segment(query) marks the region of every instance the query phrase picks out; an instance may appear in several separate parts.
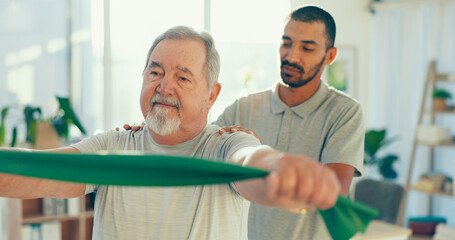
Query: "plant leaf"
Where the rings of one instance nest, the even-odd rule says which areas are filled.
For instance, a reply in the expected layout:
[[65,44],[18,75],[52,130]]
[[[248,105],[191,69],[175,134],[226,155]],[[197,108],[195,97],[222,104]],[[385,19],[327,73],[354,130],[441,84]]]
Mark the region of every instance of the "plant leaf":
[[63,116],[62,114],[51,119],[51,122],[57,132],[60,137],[67,139],[69,134],[69,128],[68,123],[64,117]]
[[2,109],[1,114],[1,123],[4,123],[4,121],[6,117],[9,110],[9,107],[6,107]]
[[86,132],[84,128],[79,120],[75,114],[69,100],[69,98],[59,97],[57,95],[57,97],[60,107],[64,112],[64,118],[65,118],[69,120],[68,123],[72,123],[82,132],[80,133],[86,134]]
[[365,137],[365,153],[374,158],[374,157],[376,153],[381,147],[386,134],[386,129],[381,129],[383,130],[370,130],[366,132]]
[[24,109],[24,114],[26,125],[27,130],[26,141],[34,145],[36,140],[36,127],[37,121],[41,119],[42,115],[41,109],[38,107],[33,107],[29,105],[26,105]]
[[0,146],[3,146],[5,139],[6,134],[5,119],[7,115],[9,108],[10,107],[6,107],[1,110],[0,127]]
[[394,179],[397,177],[397,173],[393,168],[393,163],[398,160],[398,156],[396,155],[390,154],[380,160],[379,165],[379,170],[382,176],[387,179]]
[[3,146],[3,144],[5,140],[5,127],[3,123],[0,125],[0,146]]
[[35,145],[36,141],[37,129],[38,121],[35,119],[33,119],[29,126],[29,133],[28,137],[29,137],[28,141],[33,145]]
[[399,137],[397,136],[395,136],[384,140],[381,145],[382,148],[385,147],[395,141],[399,139]]
[[17,129],[16,125],[13,129],[12,134],[12,138],[11,145],[9,146],[14,147],[15,147],[17,139]]

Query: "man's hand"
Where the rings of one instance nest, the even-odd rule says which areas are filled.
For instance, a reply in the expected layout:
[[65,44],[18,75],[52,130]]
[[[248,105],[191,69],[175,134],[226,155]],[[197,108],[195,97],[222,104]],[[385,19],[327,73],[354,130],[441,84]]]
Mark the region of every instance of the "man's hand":
[[230,127],[224,127],[219,130],[219,134],[222,134],[228,132],[232,133],[240,131],[247,133],[254,136],[255,137],[262,143],[261,139],[250,129],[247,129],[243,127],[239,126],[232,126]]
[[[145,126],[145,122],[141,122],[143,123],[141,125],[135,124],[132,125],[132,126],[128,124],[124,124],[123,127],[126,130],[131,130],[135,132],[136,131],[143,129]],[[119,130],[118,126],[117,128],[115,128],[116,131],[120,131]]]
[[279,207],[293,212],[297,209],[306,209],[313,210],[316,208],[323,209],[327,209],[333,206],[336,202],[341,189],[340,184],[335,173],[329,168],[303,155],[295,155],[283,154],[276,151],[267,146],[262,146],[252,149],[242,149],[235,153],[231,159],[235,162],[237,157],[240,157],[240,161],[243,165],[265,169],[271,172],[265,179],[257,179],[237,182],[235,183],[240,194],[249,200],[255,203],[270,207]]
[[275,168],[267,178],[268,192],[268,197],[282,207],[292,209],[307,208],[313,210],[316,208],[327,209],[331,207],[335,204],[341,189],[338,179],[333,171],[317,162],[310,159],[304,156],[297,156],[285,154],[277,163]]

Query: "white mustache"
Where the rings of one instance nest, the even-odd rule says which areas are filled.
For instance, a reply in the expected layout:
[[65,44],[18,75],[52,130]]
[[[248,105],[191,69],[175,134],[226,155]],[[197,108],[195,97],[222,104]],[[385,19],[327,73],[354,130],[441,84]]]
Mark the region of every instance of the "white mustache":
[[150,103],[150,107],[157,103],[163,103],[171,105],[175,107],[180,111],[180,102],[177,100],[173,99],[170,97],[166,97],[158,93],[156,93],[152,98]]

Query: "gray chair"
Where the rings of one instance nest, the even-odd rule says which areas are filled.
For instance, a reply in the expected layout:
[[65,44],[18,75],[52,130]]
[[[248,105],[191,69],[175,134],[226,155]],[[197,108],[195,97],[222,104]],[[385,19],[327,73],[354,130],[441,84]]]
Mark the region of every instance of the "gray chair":
[[380,211],[379,215],[376,219],[390,223],[395,224],[398,216],[400,205],[404,190],[403,187],[393,182],[385,180],[380,181],[371,179],[363,179],[356,184],[354,197],[356,201],[358,201],[375,208]]

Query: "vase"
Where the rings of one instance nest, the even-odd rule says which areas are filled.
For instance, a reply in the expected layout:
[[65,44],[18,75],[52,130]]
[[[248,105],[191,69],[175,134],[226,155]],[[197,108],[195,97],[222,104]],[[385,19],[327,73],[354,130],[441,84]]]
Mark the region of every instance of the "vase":
[[446,110],[446,106],[445,99],[443,98],[435,98],[433,101],[434,112],[435,111],[442,111]]

